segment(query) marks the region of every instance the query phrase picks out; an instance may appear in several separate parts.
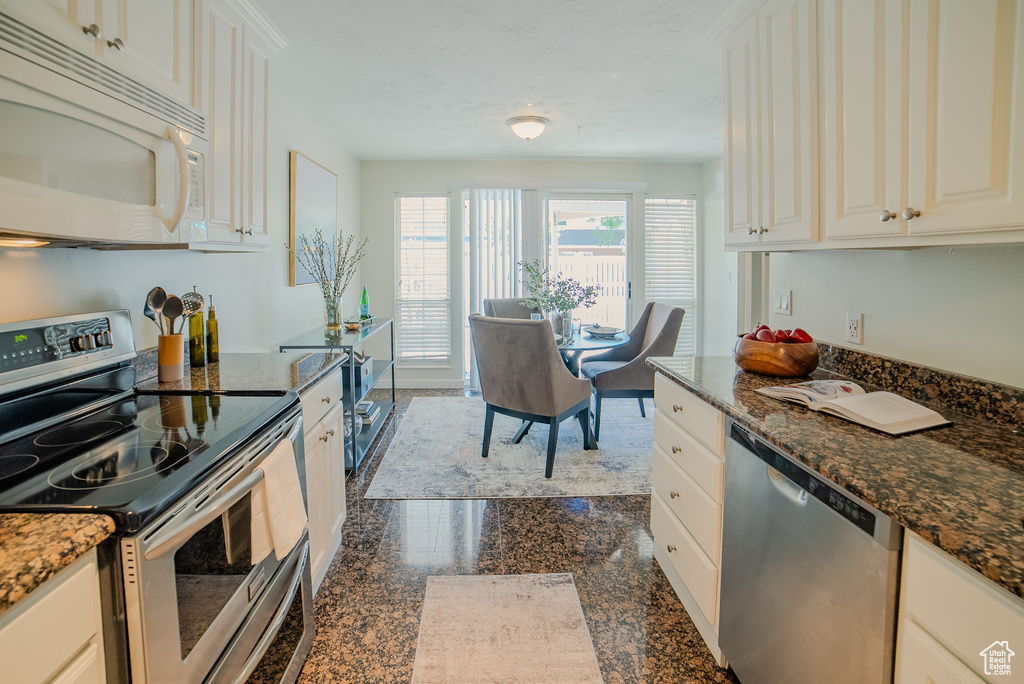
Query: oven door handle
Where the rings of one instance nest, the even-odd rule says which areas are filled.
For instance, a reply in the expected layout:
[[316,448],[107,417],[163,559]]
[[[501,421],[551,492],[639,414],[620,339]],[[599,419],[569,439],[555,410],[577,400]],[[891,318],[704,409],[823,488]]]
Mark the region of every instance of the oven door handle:
[[298,562],[290,581],[290,587],[285,598],[264,634],[243,666],[235,682],[240,683],[246,681],[263,657],[276,637],[288,614],[301,584],[302,576],[308,560],[309,542],[304,543],[303,553]]
[[175,548],[195,534],[199,530],[218,517],[264,479],[264,473],[262,469],[257,468],[239,484],[217,499],[182,522],[166,530],[152,541],[143,556],[147,560],[155,560]]

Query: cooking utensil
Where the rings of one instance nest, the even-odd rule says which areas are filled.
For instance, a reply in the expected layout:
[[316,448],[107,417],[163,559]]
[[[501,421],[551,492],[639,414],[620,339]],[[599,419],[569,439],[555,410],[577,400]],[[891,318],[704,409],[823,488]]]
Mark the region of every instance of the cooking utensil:
[[169,295],[166,300],[162,308],[162,312],[169,320],[169,334],[174,334],[174,324],[175,320],[183,315],[184,311],[184,306],[182,301],[177,295]]
[[160,329],[161,334],[165,334],[161,311],[167,298],[165,290],[161,287],[157,286],[150,290],[147,296],[144,309],[144,314],[156,323]]
[[182,300],[184,317],[188,318],[197,312],[203,310],[205,306],[205,301],[202,295],[195,291],[191,293],[186,293],[179,298]]

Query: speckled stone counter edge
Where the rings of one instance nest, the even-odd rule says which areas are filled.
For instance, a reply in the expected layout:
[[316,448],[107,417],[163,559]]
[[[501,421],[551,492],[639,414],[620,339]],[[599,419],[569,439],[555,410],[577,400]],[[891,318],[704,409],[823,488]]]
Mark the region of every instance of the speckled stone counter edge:
[[1024,389],[953,373],[896,359],[876,355],[830,343],[818,341],[819,367],[875,386],[926,404],[940,404],[964,415],[984,419],[997,424],[1016,427],[1024,425]]
[[74,562],[112,534],[114,530],[114,521],[109,516],[88,514],[15,514],[0,514],[0,615],[60,571]]

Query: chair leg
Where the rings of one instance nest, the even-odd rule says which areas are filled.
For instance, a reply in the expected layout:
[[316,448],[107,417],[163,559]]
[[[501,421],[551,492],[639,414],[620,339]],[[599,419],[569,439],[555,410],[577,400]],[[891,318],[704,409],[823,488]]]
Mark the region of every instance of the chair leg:
[[513,444],[519,444],[522,440],[528,433],[530,429],[534,423],[531,421],[524,421],[515,436],[513,440]]
[[584,450],[590,450],[593,448],[592,441],[592,435],[589,423],[589,407],[576,414],[578,420],[582,429],[583,437]]
[[559,423],[553,419],[550,425],[545,474],[545,478],[552,478],[553,466],[559,429]]
[[487,404],[486,407],[484,432],[482,450],[482,457],[486,458],[488,456],[489,448],[489,444],[491,437],[495,411],[491,405]]
[[644,398],[639,396],[638,400],[640,408],[640,413],[642,418],[646,418],[646,413],[645,409]]
[[593,434],[595,441],[599,441],[600,422],[601,414],[601,396],[600,391],[594,394],[595,401],[594,424]]

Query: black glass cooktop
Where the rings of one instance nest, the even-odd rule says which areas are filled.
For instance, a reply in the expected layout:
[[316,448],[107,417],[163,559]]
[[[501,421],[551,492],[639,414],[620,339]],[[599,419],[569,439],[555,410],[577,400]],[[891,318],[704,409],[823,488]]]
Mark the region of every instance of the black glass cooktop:
[[80,418],[43,429],[0,446],[0,511],[93,512],[113,515],[121,532],[135,531],[189,489],[224,456],[268,426],[299,401],[294,393],[283,396],[217,396],[137,395],[102,408]]

